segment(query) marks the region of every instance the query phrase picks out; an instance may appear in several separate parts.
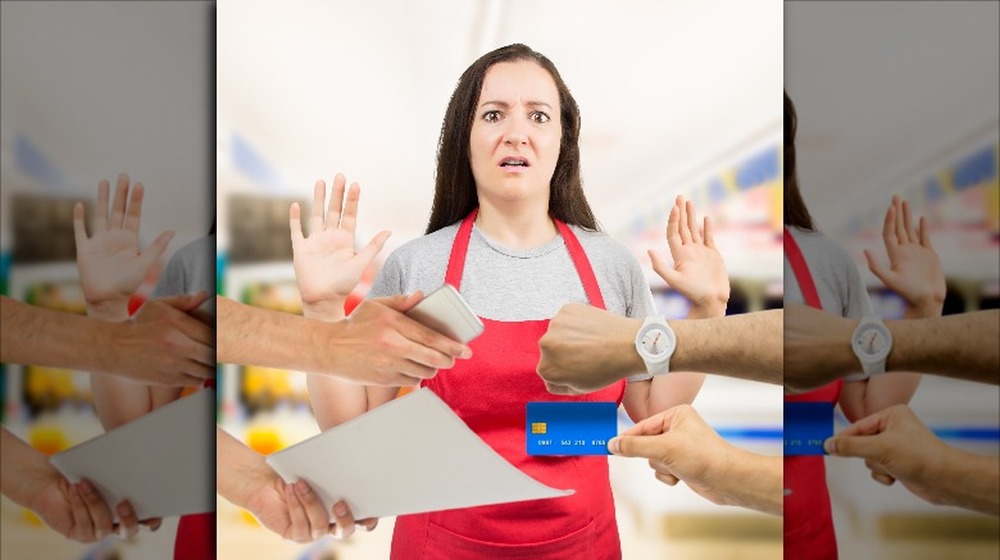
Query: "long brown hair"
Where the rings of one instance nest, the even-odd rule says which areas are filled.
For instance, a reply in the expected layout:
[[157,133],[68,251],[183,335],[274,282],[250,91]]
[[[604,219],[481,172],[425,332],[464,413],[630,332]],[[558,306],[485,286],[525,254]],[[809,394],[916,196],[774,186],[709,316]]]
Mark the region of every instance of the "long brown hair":
[[784,224],[793,226],[810,231],[816,231],[810,214],[800,193],[797,174],[795,140],[797,128],[797,117],[794,105],[788,95],[784,91]]
[[447,108],[438,144],[434,199],[426,233],[431,233],[465,218],[479,203],[469,155],[470,134],[485,75],[493,64],[526,60],[535,62],[550,74],[558,90],[562,128],[560,152],[550,184],[549,216],[596,232],[599,228],[583,192],[580,170],[579,136],[580,128],[580,115],[578,106],[554,65],[548,58],[522,44],[513,44],[487,53],[474,62],[461,76]]

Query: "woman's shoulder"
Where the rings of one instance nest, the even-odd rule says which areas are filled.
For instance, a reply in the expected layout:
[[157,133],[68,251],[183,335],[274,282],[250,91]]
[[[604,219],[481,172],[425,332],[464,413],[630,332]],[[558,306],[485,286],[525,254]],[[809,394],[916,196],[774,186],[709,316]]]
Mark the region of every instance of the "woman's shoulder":
[[594,253],[591,258],[596,257],[607,258],[615,260],[625,260],[634,261],[636,260],[630,249],[622,242],[601,231],[586,230],[578,226],[572,225],[571,228],[588,254]]
[[626,244],[604,232],[588,230],[575,226],[570,226],[579,240],[590,261],[592,266],[599,277],[615,276],[625,278],[643,276],[641,265],[636,257]]
[[788,228],[803,254],[807,260],[833,261],[841,263],[853,263],[853,260],[844,248],[821,232],[804,230],[793,227]]
[[411,240],[392,251],[388,258],[389,261],[397,261],[401,263],[406,263],[440,253],[447,254],[450,250],[458,229],[458,224],[454,224]]

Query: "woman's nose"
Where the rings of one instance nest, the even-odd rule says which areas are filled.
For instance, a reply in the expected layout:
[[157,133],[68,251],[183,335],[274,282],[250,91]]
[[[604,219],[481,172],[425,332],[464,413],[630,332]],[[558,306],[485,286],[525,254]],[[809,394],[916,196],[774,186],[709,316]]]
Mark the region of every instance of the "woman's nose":
[[527,144],[528,138],[527,123],[520,120],[522,119],[508,119],[508,125],[504,133],[504,140],[505,144],[512,145]]

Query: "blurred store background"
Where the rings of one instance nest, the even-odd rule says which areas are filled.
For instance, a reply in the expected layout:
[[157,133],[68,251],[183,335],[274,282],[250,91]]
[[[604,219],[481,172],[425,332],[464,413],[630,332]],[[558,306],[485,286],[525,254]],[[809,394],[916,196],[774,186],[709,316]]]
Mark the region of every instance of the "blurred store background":
[[[998,224],[998,112],[1000,108],[1000,49],[997,2],[960,2],[788,3],[785,12],[785,85],[798,110],[798,168],[803,197],[820,229],[844,246],[864,273],[877,311],[886,318],[901,318],[905,305],[869,272],[862,250],[871,249],[883,257],[882,221],[893,193],[908,199],[915,214],[928,216],[933,244],[942,260],[948,288],[944,314],[997,308],[1000,291],[1000,228]],[[842,558],[998,558],[1000,527],[996,518],[928,504],[909,494],[900,484],[887,488],[873,482],[862,462],[829,458],[826,464]],[[1000,388],[925,376],[910,406],[947,443],[976,453],[996,455],[1000,449]],[[847,421],[839,414],[838,427]]]
[[[217,32],[219,267],[224,294],[249,303],[296,313],[301,310],[292,268],[287,216],[291,201],[310,202],[313,182],[343,172],[363,187],[357,233],[362,244],[384,228],[394,233],[354,297],[363,297],[380,264],[394,248],[422,234],[430,209],[437,142],[445,107],[461,72],[480,55],[502,45],[521,41],[551,58],[574,94],[582,113],[581,147],[585,192],[605,231],[628,245],[645,267],[662,313],[683,318],[688,305],[653,273],[645,250],[653,247],[668,255],[664,233],[669,208],[678,193],[690,198],[718,224],[717,238],[733,280],[731,314],[781,306],[781,167],[782,7],[774,0],[746,2],[460,1],[294,2],[277,9],[268,1],[220,1]],[[710,504],[681,485],[672,489],[656,481],[645,460],[611,460],[625,558],[781,558],[780,519]],[[303,373],[224,366],[221,425],[263,454],[319,433],[310,411]],[[711,377],[694,404],[714,427],[738,444],[770,455],[781,453],[782,391],[778,387]],[[393,519],[383,519],[376,531],[342,543],[329,539],[310,546],[290,544],[258,527],[246,513],[219,498],[219,558],[354,559],[387,557]]]
[[[0,172],[0,292],[35,305],[82,314],[86,311],[76,269],[72,219],[73,203],[83,200],[94,209],[98,182],[126,172],[146,187],[140,241],[145,246],[165,229],[177,232],[159,266],[155,266],[131,303],[135,309],[149,293],[168,258],[187,243],[207,233],[214,217],[214,161],[211,150],[214,82],[210,54],[214,46],[214,19],[208,2],[2,2],[2,42],[0,53],[0,154],[3,168]],[[2,425],[46,454],[56,453],[103,433],[92,406],[87,373],[30,366],[2,365]],[[128,544],[111,538],[90,546],[75,543],[44,527],[35,516],[4,497],[0,511],[3,558],[149,559],[171,554],[177,519],[168,519],[157,533],[143,533]]]

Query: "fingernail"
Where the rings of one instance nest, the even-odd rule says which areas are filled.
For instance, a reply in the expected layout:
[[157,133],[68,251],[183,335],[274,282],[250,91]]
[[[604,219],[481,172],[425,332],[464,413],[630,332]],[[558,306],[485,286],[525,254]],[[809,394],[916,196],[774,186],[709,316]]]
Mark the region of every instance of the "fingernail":
[[463,359],[469,359],[472,357],[472,353],[471,349],[467,348],[465,348],[462,352],[460,356]]
[[823,446],[826,453],[832,455],[836,455],[836,443],[835,439],[831,437],[825,440]]
[[128,516],[132,513],[130,505],[126,502],[122,502],[122,503],[118,505],[117,510],[120,516]]
[[297,481],[294,486],[296,492],[301,495],[305,495],[309,493],[310,489],[308,484],[302,481]]
[[93,486],[86,480],[82,480],[78,485],[81,492],[85,494],[91,494],[94,490]]
[[619,452],[619,440],[617,437],[611,439],[608,443],[608,448],[611,453],[617,455]]
[[348,512],[346,505],[342,503],[335,504],[334,511],[336,516],[341,517],[346,516]]

